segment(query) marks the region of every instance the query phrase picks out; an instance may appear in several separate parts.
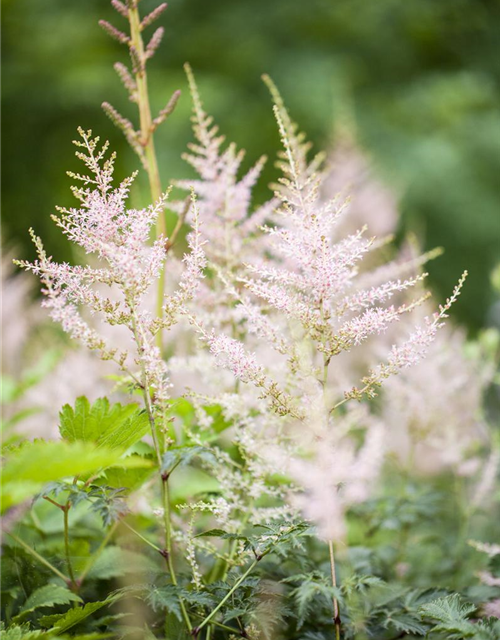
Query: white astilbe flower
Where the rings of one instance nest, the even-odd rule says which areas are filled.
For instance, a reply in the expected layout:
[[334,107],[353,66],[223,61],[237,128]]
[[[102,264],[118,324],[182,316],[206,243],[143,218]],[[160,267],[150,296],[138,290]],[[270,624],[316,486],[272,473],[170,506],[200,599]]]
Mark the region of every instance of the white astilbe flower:
[[[84,185],[72,190],[81,203],[80,208],[60,209],[61,216],[54,219],[68,237],[83,248],[86,253],[96,256],[103,266],[99,268],[75,266],[57,263],[46,254],[40,239],[31,232],[39,257],[34,263],[20,262],[21,266],[39,276],[44,286],[44,306],[48,308],[51,316],[72,337],[92,350],[96,350],[104,360],[113,360],[132,377],[143,391],[151,389],[153,405],[162,406],[169,400],[170,384],[167,367],[154,337],[162,326],[170,327],[175,320],[175,315],[195,293],[205,263],[202,249],[197,217],[189,241],[191,251],[184,259],[184,268],[178,291],[165,301],[163,319],[157,319],[145,308],[144,297],[159,277],[167,255],[166,238],[159,237],[150,245],[149,238],[151,228],[163,211],[168,193],[163,195],[156,204],[142,210],[126,209],[126,202],[133,177],[126,179],[117,187],[112,186],[115,154],[106,159],[108,144],[98,147],[99,139],[80,129],[81,141],[74,142],[80,150],[76,155],[86,166],[88,174],[70,174]],[[131,332],[136,349],[132,363],[127,352],[111,348],[106,339],[83,317],[82,308],[101,316],[108,325],[124,325]],[[96,289],[97,285],[106,285],[116,290],[119,295],[111,300]],[[139,373],[132,371],[135,364],[139,369]]]

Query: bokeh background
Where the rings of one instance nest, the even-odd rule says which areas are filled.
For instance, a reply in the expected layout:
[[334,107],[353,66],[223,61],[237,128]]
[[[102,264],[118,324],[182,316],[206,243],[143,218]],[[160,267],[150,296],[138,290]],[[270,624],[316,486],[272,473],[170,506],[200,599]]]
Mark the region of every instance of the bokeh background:
[[[431,264],[432,284],[445,297],[465,267],[471,274],[456,314],[473,331],[495,321],[494,294],[489,277],[500,257],[500,2],[493,0],[171,0],[160,21],[166,28],[166,39],[148,68],[154,109],[160,109],[175,88],[184,90],[179,107],[158,133],[157,141],[163,181],[191,175],[180,157],[190,139],[190,102],[181,64],[188,60],[195,70],[207,111],[213,114],[227,137],[246,149],[248,165],[263,153],[274,159],[279,142],[267,92],[259,76],[265,71],[274,77],[294,117],[319,149],[332,146],[339,122],[348,122],[359,143],[370,155],[380,176],[398,195],[401,210],[400,239],[409,231],[416,233],[425,247],[444,246],[445,255]],[[49,217],[56,204],[72,205],[66,170],[77,168],[71,143],[78,124],[108,138],[119,153],[119,172],[137,169],[137,159],[99,107],[106,99],[128,117],[135,117],[135,105],[129,102],[111,65],[117,60],[127,62],[127,51],[99,28],[97,20],[104,17],[119,26],[123,19],[111,9],[107,0],[3,0],[3,244],[25,257],[33,257],[26,230],[32,225],[44,238],[51,254],[69,260],[69,247]],[[276,174],[269,162],[256,196],[264,200],[268,184]],[[147,190],[143,180],[133,198],[144,199]],[[158,3],[142,0],[143,13]]]

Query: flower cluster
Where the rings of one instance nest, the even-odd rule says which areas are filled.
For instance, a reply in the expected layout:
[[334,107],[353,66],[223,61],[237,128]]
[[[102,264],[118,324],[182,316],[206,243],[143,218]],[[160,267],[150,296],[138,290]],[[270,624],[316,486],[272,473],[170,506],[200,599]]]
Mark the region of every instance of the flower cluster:
[[[163,212],[168,192],[155,204],[143,210],[127,209],[126,204],[133,177],[125,179],[118,187],[113,187],[114,153],[106,159],[108,143],[99,148],[99,139],[80,129],[81,141],[74,141],[79,150],[76,155],[86,166],[88,174],[69,174],[83,185],[73,188],[73,193],[82,202],[79,208],[59,209],[61,215],[54,218],[65,234],[98,262],[96,267],[58,263],[46,254],[41,240],[31,232],[39,257],[34,263],[22,262],[17,263],[39,276],[44,286],[44,306],[48,308],[51,316],[73,338],[92,350],[97,350],[104,360],[113,360],[136,381],[142,389],[152,389],[154,401],[161,404],[168,401],[170,385],[167,368],[154,338],[161,327],[173,325],[177,313],[193,296],[200,280],[205,263],[197,220],[188,241],[191,252],[184,257],[184,267],[178,290],[173,295],[165,297],[163,318],[156,318],[145,308],[144,299],[161,274],[167,255],[166,238],[158,236],[151,245],[149,239],[152,226]],[[108,325],[124,325],[130,332],[137,350],[132,364],[127,352],[111,347],[108,342],[91,324],[84,310],[102,317]],[[115,292],[115,298],[103,295],[98,287],[104,286]],[[135,363],[140,369],[139,375],[132,370]]]

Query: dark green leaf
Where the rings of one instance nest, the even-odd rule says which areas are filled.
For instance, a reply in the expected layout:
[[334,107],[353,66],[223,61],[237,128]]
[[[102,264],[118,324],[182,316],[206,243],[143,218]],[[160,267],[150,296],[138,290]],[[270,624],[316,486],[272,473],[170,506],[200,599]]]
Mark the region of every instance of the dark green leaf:
[[64,586],[52,584],[49,584],[36,590],[31,594],[22,607],[19,613],[13,620],[18,621],[31,612],[41,607],[45,607],[49,606],[67,604],[71,602],[82,602],[81,598]]

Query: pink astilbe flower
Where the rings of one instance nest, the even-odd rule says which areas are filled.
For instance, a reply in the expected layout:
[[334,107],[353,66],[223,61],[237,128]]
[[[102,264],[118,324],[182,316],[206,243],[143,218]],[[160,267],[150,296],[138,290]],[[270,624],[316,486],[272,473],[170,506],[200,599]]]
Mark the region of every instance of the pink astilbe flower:
[[[397,374],[402,370],[417,365],[426,355],[430,346],[434,341],[438,330],[444,325],[443,320],[448,317],[449,310],[460,294],[468,272],[464,272],[455,288],[451,297],[446,301],[445,305],[439,307],[439,312],[435,314],[433,318],[426,317],[423,324],[415,328],[406,340],[392,347],[386,362],[377,366],[363,379],[364,387],[360,389],[354,388],[345,394],[345,400],[353,398],[360,399],[365,394],[372,398],[376,393],[376,389],[389,377]],[[344,402],[340,401],[335,408]]]
[[215,356],[217,364],[228,368],[231,370],[234,376],[243,382],[248,382],[252,381],[258,384],[263,376],[263,367],[258,365],[254,354],[250,353],[246,350],[241,342],[223,334],[218,335],[213,331],[207,340],[211,353]]
[[327,438],[318,439],[314,444],[309,458],[294,458],[290,463],[290,472],[294,480],[300,484],[302,491],[293,498],[294,503],[300,508],[305,517],[317,525],[319,535],[326,540],[341,541],[346,535],[345,512],[350,506],[364,501],[372,494],[374,484],[378,478],[383,460],[384,448],[384,430],[380,423],[371,427],[361,448],[357,451],[353,443],[347,439],[336,443]]
[[425,361],[406,369],[390,379],[385,386],[381,411],[389,436],[390,448],[400,463],[420,473],[433,474],[451,469],[463,477],[473,477],[478,471],[481,463],[478,453],[489,445],[490,437],[488,426],[482,411],[482,397],[492,377],[483,355],[474,358],[465,354],[465,337],[462,332],[456,329],[452,331],[448,327],[442,330],[428,350]]
[[339,132],[334,148],[329,155],[328,162],[329,168],[321,187],[322,197],[327,200],[340,193],[350,199],[349,215],[344,217],[340,225],[343,233],[353,232],[360,226],[367,224],[371,232],[381,237],[394,233],[398,224],[399,217],[396,199],[392,190],[379,180],[372,169],[369,156],[357,145],[354,134],[345,128]]
[[[278,226],[264,228],[270,240],[270,256],[248,265],[249,274],[239,278],[249,293],[262,303],[263,315],[269,315],[271,325],[282,327],[285,335],[280,339],[266,328],[272,347],[281,352],[284,344],[292,345],[288,352],[292,374],[302,369],[296,346],[301,340],[311,343],[316,355],[308,368],[328,373],[328,367],[334,356],[357,347],[371,337],[385,333],[403,314],[407,314],[426,299],[424,295],[407,304],[385,306],[396,294],[407,291],[419,283],[426,274],[358,286],[360,261],[371,250],[373,243],[362,230],[336,241],[334,230],[347,208],[335,199],[326,202],[319,196],[323,176],[318,172],[322,158],[317,156],[309,163],[307,156],[309,146],[291,121],[279,95],[271,83],[271,89],[276,103],[274,109],[284,148],[279,165],[283,173],[276,196],[281,202],[274,213]],[[458,295],[463,282],[462,278],[447,307],[425,325],[415,329],[407,341],[392,348],[387,363],[377,366],[364,381],[364,387],[347,392],[344,400],[331,406],[335,408],[348,399],[375,395],[375,389],[383,380],[420,360],[433,340],[449,307]],[[301,394],[302,383],[299,376],[288,380],[293,394]],[[253,301],[245,306],[249,312],[249,327],[258,318]],[[240,320],[245,313],[243,305],[239,310]],[[325,373],[318,373],[317,379],[323,381]],[[259,321],[262,336],[264,323]]]
[[[258,179],[267,158],[263,157],[239,180],[238,175],[244,155],[244,151],[237,151],[235,145],[231,144],[223,150],[224,136],[218,135],[218,127],[213,124],[213,120],[204,110],[191,68],[185,65],[193,100],[193,126],[196,143],[189,145],[190,151],[183,156],[199,175],[199,180],[178,180],[173,184],[185,190],[194,189],[198,199],[198,204],[203,221],[202,237],[209,240],[206,256],[216,264],[235,265],[241,262],[243,250],[251,257],[252,252],[249,247],[252,236],[259,231],[260,227],[273,210],[272,200],[253,211],[250,210],[252,188]],[[172,207],[181,214],[185,208],[185,203],[175,203]]]
[[[87,167],[89,174],[69,174],[84,184],[80,187],[74,187],[73,192],[81,202],[80,208],[60,209],[61,216],[54,219],[68,237],[83,248],[86,253],[95,255],[103,266],[99,268],[74,266],[58,263],[46,254],[40,239],[31,232],[39,255],[35,263],[19,262],[21,266],[39,276],[44,286],[44,306],[48,308],[51,316],[73,338],[84,344],[87,348],[98,351],[104,360],[113,360],[144,389],[152,389],[155,403],[160,405],[168,401],[170,385],[167,366],[155,341],[156,332],[163,326],[170,327],[175,321],[175,315],[194,295],[205,264],[197,217],[189,242],[191,251],[184,259],[184,271],[181,277],[179,290],[165,300],[165,317],[158,319],[144,308],[143,301],[145,295],[160,276],[167,255],[166,238],[160,236],[150,245],[149,240],[150,231],[158,216],[162,215],[168,193],[164,194],[156,204],[142,210],[126,209],[126,202],[133,177],[125,180],[117,187],[112,186],[115,154],[106,159],[107,143],[98,149],[99,139],[80,129],[81,141],[74,142],[80,150],[76,155]],[[82,312],[83,306],[93,314],[99,314],[109,325],[124,325],[131,332],[136,348],[134,361],[141,373],[133,373],[127,351],[117,352],[85,319]],[[117,290],[119,300],[112,300],[96,290],[96,285],[106,285]]]
[[[269,240],[259,257],[246,266],[246,273],[231,279],[222,274],[221,279],[237,303],[232,336],[217,326],[211,331],[193,320],[199,334],[215,358],[215,364],[229,370],[241,382],[255,386],[278,414],[293,434],[312,434],[313,446],[306,447],[305,459],[297,449],[289,451],[293,465],[292,475],[300,488],[295,501],[306,517],[318,523],[323,535],[332,540],[340,540],[345,530],[344,515],[349,505],[367,498],[381,467],[383,431],[381,426],[368,411],[366,448],[354,446],[349,432],[351,428],[334,411],[349,400],[373,397],[384,380],[418,363],[432,343],[451,305],[459,295],[465,276],[461,279],[452,296],[434,317],[413,328],[407,339],[392,346],[383,364],[376,365],[363,380],[364,387],[345,392],[342,399],[335,398],[338,392],[329,379],[329,369],[334,357],[357,348],[374,336],[381,336],[428,297],[420,293],[414,301],[391,304],[396,299],[421,283],[426,274],[414,275],[417,260],[402,268],[395,264],[389,268],[396,277],[367,282],[367,275],[360,273],[360,262],[378,244],[366,236],[363,229],[340,240],[336,239],[335,229],[347,208],[335,199],[325,203],[319,195],[323,177],[318,171],[322,158],[307,161],[308,146],[291,121],[275,89],[275,112],[284,146],[281,164],[283,174],[276,195],[281,202],[271,218],[277,225],[263,228]],[[265,365],[250,339],[256,335],[276,352]],[[284,363],[286,371],[276,378],[276,366]],[[343,489],[339,494],[333,489],[340,485]]]

